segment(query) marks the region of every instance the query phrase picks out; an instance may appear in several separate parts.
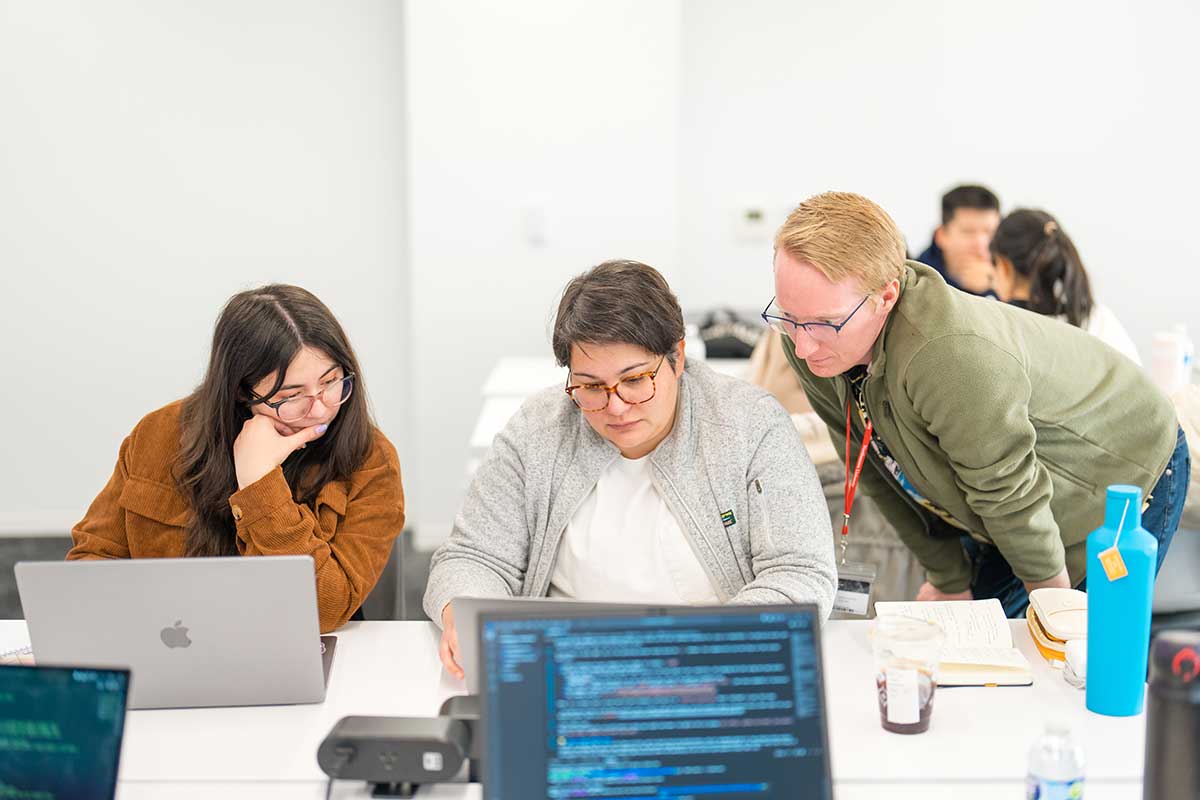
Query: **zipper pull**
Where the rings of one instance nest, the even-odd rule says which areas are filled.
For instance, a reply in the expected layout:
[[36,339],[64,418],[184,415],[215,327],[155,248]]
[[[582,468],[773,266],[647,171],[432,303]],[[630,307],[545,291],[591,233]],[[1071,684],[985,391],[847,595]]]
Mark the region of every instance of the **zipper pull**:
[[757,492],[761,495],[763,492],[763,490],[759,479],[755,479],[755,485]]

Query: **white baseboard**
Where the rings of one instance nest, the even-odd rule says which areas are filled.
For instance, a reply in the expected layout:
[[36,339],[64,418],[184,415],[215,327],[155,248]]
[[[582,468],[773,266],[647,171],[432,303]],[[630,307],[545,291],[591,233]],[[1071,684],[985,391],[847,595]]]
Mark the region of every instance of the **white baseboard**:
[[23,537],[48,537],[69,536],[72,528],[80,519],[82,515],[78,509],[72,510],[45,510],[25,512],[0,512],[0,538]]

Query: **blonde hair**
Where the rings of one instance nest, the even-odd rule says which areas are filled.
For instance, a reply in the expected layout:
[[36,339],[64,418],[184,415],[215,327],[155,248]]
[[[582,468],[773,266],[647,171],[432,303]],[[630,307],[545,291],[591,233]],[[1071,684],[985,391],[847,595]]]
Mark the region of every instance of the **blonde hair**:
[[902,276],[907,255],[903,238],[893,220],[880,206],[863,196],[845,192],[826,192],[809,198],[792,211],[775,236],[774,246],[796,259],[810,263],[831,281],[838,282],[847,278],[856,278],[865,292],[873,293]]

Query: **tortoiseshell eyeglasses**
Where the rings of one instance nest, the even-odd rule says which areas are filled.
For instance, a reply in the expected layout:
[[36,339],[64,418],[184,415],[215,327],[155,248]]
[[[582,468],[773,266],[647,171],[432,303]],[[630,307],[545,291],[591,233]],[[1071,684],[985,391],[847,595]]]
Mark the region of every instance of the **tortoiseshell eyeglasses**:
[[590,384],[566,385],[565,391],[582,411],[589,413],[602,411],[607,408],[612,395],[616,394],[625,404],[635,405],[647,402],[655,397],[656,387],[655,379],[666,357],[665,354],[654,370],[627,376],[611,386],[600,384]]

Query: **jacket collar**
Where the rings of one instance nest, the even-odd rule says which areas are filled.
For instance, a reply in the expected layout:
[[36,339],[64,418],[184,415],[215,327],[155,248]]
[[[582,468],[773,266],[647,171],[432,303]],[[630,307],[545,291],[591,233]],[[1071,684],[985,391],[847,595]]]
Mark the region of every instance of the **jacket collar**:
[[897,313],[909,287],[916,277],[913,262],[906,261],[904,272],[901,277],[898,297],[896,303],[890,312],[872,348],[871,362],[868,366],[868,375],[882,374],[886,364],[887,340]]
[[334,480],[324,485],[319,491],[315,499],[314,507],[327,506],[336,512],[339,516],[344,517],[346,513],[348,498],[346,481]]

